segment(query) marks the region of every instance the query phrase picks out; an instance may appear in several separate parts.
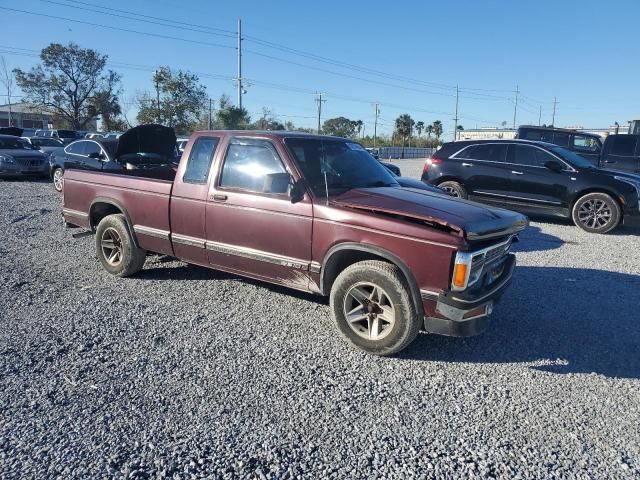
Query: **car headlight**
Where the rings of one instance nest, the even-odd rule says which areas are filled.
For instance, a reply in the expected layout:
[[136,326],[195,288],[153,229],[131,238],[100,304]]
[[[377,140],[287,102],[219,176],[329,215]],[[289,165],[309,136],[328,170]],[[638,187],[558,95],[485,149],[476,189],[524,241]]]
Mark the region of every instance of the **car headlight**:
[[11,164],[15,164],[15,159],[12,157],[8,155],[4,154],[0,154],[0,163]]

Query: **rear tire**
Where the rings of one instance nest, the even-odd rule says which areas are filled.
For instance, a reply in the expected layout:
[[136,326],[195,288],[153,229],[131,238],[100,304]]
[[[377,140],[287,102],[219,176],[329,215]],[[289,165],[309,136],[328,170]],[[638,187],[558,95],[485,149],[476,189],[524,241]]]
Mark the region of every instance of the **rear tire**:
[[418,335],[422,323],[419,319],[404,277],[397,266],[383,261],[370,260],[356,263],[348,267],[339,274],[332,286],[330,297],[330,304],[333,318],[339,330],[351,344],[368,353],[381,356],[394,354],[406,348]]
[[131,235],[123,214],[113,214],[103,218],[98,225],[96,232],[96,247],[97,255],[104,268],[110,273],[117,276],[124,277],[132,275],[141,270],[146,260],[146,251],[137,247]]
[[440,188],[446,192],[450,195],[458,198],[467,199],[468,195],[464,186],[459,183],[455,181],[446,181],[436,185]]
[[62,192],[63,186],[63,172],[62,168],[58,167],[53,170],[52,174],[52,178],[54,189],[59,192]]
[[572,219],[576,226],[588,232],[602,234],[609,232],[618,226],[621,218],[621,209],[617,202],[610,196],[604,193],[591,193],[585,195],[577,200],[574,205],[572,211]]

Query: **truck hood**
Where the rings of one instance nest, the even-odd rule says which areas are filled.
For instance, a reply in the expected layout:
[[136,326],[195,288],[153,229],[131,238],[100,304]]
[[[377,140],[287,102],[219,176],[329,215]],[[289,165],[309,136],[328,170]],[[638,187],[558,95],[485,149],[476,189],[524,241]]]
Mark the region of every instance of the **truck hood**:
[[524,215],[504,209],[489,207],[473,202],[426,191],[409,188],[382,187],[378,188],[353,189],[330,200],[333,205],[349,208],[368,211],[379,214],[396,216],[409,220],[424,222],[426,225],[441,229],[465,238],[470,241],[481,240],[517,233],[527,227],[528,219]]
[[640,182],[640,175],[631,173],[625,171],[621,171],[610,169],[599,168],[594,170],[597,172],[606,175],[610,177],[618,177],[634,181],[635,182]]
[[176,137],[173,128],[163,126],[154,124],[145,124],[130,129],[124,133],[119,137],[116,152],[116,159],[121,159],[125,158],[128,163],[136,163],[136,158],[140,156],[140,160],[144,163],[148,162],[150,158],[157,160],[173,160],[175,155],[176,143]]

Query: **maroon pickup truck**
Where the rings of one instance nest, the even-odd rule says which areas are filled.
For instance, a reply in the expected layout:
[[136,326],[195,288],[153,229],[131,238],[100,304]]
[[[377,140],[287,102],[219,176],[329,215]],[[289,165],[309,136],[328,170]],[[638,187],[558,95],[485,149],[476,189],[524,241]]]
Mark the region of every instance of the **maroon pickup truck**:
[[184,261],[330,297],[330,308],[338,328],[347,339],[362,350],[383,356],[404,349],[422,329],[431,333],[458,336],[474,335],[484,330],[494,303],[502,296],[512,276],[516,257],[508,252],[515,235],[527,226],[526,216],[430,192],[401,187],[390,173],[356,142],[346,139],[287,132],[209,131],[192,135],[176,170],[125,170],[115,173],[67,170],[64,179],[64,220],[67,225],[94,231],[98,258],[108,272],[122,277],[137,273],[143,266],[147,252],[169,255]]

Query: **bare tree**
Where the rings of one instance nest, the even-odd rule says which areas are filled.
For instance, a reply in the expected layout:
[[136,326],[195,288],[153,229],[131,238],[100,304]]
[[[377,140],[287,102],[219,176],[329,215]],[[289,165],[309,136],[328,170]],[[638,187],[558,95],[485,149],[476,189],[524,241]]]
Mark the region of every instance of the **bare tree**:
[[6,61],[3,55],[0,59],[0,81],[5,88],[8,106],[8,126],[12,126],[12,100],[11,100],[13,89],[14,84],[14,80],[13,73],[9,70]]

